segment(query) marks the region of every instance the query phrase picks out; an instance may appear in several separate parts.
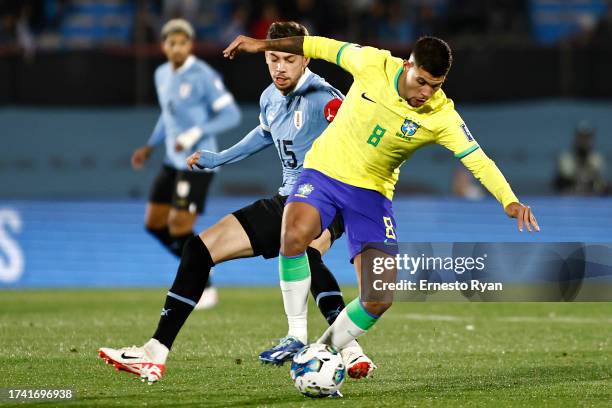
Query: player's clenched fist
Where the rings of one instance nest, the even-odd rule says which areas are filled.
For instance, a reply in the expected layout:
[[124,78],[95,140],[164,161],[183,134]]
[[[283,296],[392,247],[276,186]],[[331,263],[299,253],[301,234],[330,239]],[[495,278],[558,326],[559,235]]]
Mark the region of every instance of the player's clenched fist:
[[532,232],[532,226],[535,231],[540,231],[540,228],[534,215],[530,207],[523,204],[517,202],[513,202],[506,206],[505,211],[508,216],[512,218],[516,218],[518,223],[518,227],[519,231],[523,232],[523,226],[525,226],[529,232]]
[[224,57],[228,58],[233,59],[237,53],[241,52],[254,53],[259,52],[263,50],[264,41],[240,35],[226,48],[223,52]]

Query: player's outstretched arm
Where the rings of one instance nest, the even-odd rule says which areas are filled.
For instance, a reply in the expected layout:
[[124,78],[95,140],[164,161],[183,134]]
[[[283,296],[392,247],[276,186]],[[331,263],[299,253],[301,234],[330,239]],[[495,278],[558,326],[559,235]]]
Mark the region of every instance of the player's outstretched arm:
[[516,218],[518,223],[518,227],[519,231],[523,232],[523,227],[526,227],[529,232],[532,232],[532,227],[534,231],[540,231],[540,228],[534,215],[530,207],[525,205],[518,202],[512,202],[505,207],[505,211],[508,216],[512,218]]
[[239,35],[223,52],[224,57],[232,59],[240,52],[253,53],[268,51],[274,51],[285,52],[293,54],[304,55],[303,48],[304,37],[302,36],[289,37],[277,39],[271,39],[261,40]]
[[187,164],[192,171],[194,166],[200,169],[211,169],[225,164],[234,163],[244,159],[258,152],[273,143],[272,137],[269,133],[258,126],[248,133],[244,138],[234,145],[229,148],[217,153],[212,151],[202,150],[194,153],[187,158]]

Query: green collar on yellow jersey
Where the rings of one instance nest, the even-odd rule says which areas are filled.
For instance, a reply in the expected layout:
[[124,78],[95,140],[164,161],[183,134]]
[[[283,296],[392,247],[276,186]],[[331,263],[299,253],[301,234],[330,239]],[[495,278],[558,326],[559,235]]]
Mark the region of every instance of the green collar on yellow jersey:
[[398,94],[401,98],[401,96],[399,92],[399,78],[403,70],[403,64],[402,64],[396,73],[394,79],[395,87]]

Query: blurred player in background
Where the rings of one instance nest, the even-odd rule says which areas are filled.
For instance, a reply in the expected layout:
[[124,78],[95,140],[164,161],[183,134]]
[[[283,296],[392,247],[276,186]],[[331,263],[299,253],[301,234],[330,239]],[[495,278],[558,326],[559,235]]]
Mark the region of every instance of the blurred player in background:
[[[335,120],[315,142],[305,159],[304,168],[288,199],[283,216],[279,268],[281,276],[289,269],[306,283],[311,279],[305,251],[308,243],[330,224],[338,212],[342,215],[347,232],[351,260],[354,264],[361,290],[362,259],[368,278],[373,272],[367,260],[373,252],[397,253],[397,236],[391,201],[399,174],[399,167],[419,148],[434,143],[440,144],[449,149],[474,174],[502,205],[507,215],[518,219],[518,229],[540,230],[529,206],[520,203],[494,162],[486,156],[455,109],[454,104],[441,89],[452,63],[451,49],[444,41],[433,37],[423,37],[417,41],[408,61],[394,57],[388,51],[346,43],[322,37],[294,37],[272,40],[259,40],[240,36],[223,51],[226,57],[232,58],[240,51],[251,53],[277,51],[302,55],[335,63],[352,74],[354,81]],[[330,344],[341,349],[371,328],[392,303],[392,293],[381,301],[362,300],[361,295],[349,304],[317,342]],[[295,280],[289,297],[284,297],[285,307],[291,309],[290,317],[303,316],[307,306],[307,285]],[[370,249],[370,243],[384,243],[377,249]],[[372,368],[363,365],[364,375],[368,375]],[[394,270],[390,281],[395,282]]]
[[591,195],[604,195],[610,193],[610,186],[604,176],[606,169],[605,157],[594,149],[595,137],[595,128],[587,122],[584,121],[579,123],[576,129],[573,146],[572,150],[562,152],[557,159],[556,175],[553,184],[555,191],[564,194]]
[[[161,109],[161,114],[153,132],[146,145],[135,150],[132,156],[132,164],[135,170],[140,170],[157,145],[164,144],[166,152],[163,165],[155,180],[151,190],[145,216],[145,228],[165,247],[176,256],[180,258],[184,246],[188,239],[194,236],[193,227],[199,214],[204,211],[206,198],[214,173],[210,171],[195,173],[188,171],[185,159],[198,149],[217,150],[216,134],[236,126],[240,122],[241,114],[231,93],[227,91],[219,75],[208,64],[192,55],[194,30],[190,23],[182,19],[172,19],[164,25],[161,32],[163,52],[169,60],[155,71],[155,84]],[[212,307],[217,301],[217,290],[208,284],[198,308]]]
[[[303,159],[313,142],[333,120],[344,96],[340,92],[307,68],[309,59],[299,55],[280,52],[266,53],[266,60],[273,83],[266,88],[260,98],[260,124],[235,145],[219,153],[206,150],[194,153],[188,160],[189,166],[212,169],[224,164],[237,162],[250,156],[271,145],[277,148],[283,171],[283,183],[277,195],[257,201],[229,215],[187,242],[174,284],[168,293],[157,330],[152,339],[142,347],[119,349],[101,348],[100,356],[122,369],[135,373],[152,382],[157,381],[162,375],[168,353],[178,333],[199,299],[210,270],[215,264],[237,258],[259,256],[269,259],[279,255],[282,213],[287,196],[292,191],[303,168]],[[325,319],[331,325],[345,305],[337,282],[321,258],[331,245],[345,230],[339,215],[321,234],[310,242],[306,251],[313,279],[304,288],[301,276],[288,271],[280,276],[283,297],[290,296],[294,281],[300,281],[299,290],[310,290]],[[281,364],[307,342],[307,328],[304,316],[289,319],[289,334],[275,347],[260,354],[260,361],[273,364]],[[267,38],[279,38],[295,35],[308,35],[306,28],[294,22],[280,22],[270,25]],[[353,366],[365,363],[374,366],[356,341],[342,349],[342,355],[351,375]]]

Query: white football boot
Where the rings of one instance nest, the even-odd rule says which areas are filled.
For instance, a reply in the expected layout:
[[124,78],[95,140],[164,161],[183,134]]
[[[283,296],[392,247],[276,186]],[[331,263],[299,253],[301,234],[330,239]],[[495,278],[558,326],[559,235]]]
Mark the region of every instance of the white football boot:
[[117,349],[107,348],[100,348],[98,354],[107,364],[112,365],[118,370],[128,372],[139,376],[143,382],[147,382],[152,384],[160,379],[163,375],[165,367],[165,363],[169,350],[165,346],[155,339],[151,339],[141,347],[135,346]]
[[361,379],[370,376],[377,367],[373,362],[363,351],[360,345],[356,342],[351,342],[350,345],[341,350],[341,355],[344,363],[347,368],[348,376],[355,379]]

